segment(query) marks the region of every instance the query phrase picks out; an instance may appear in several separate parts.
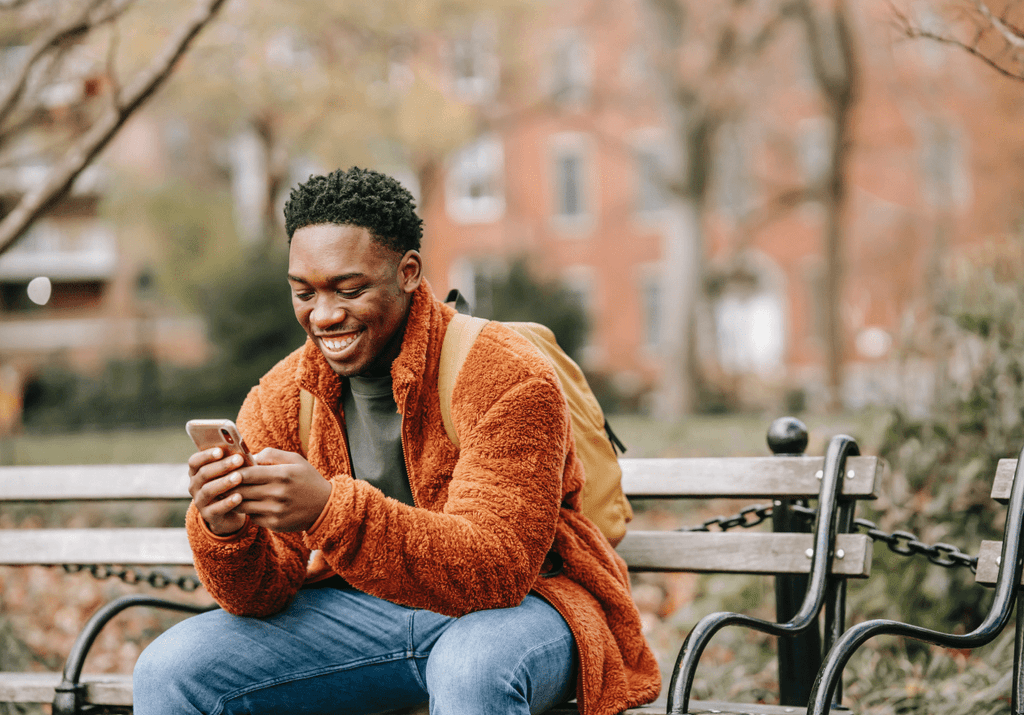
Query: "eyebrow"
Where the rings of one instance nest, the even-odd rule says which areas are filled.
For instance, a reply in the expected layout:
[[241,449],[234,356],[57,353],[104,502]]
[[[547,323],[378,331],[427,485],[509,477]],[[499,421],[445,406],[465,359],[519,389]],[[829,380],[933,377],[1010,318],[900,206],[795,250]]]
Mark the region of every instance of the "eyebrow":
[[[358,272],[352,272],[328,277],[325,282],[330,283],[338,283],[356,278],[363,277],[365,274]],[[307,284],[309,283],[306,279],[288,274],[288,280],[290,281]]]

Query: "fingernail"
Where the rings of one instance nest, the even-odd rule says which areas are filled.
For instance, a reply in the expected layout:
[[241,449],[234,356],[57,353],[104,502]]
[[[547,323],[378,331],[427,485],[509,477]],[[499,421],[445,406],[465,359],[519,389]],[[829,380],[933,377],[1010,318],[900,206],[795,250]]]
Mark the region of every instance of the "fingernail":
[[216,459],[220,459],[222,456],[222,452],[220,448],[215,448],[213,452],[213,457]]
[[231,480],[233,483],[237,483],[241,481],[241,476],[237,474],[233,474],[232,476],[231,474]]
[[241,464],[243,460],[242,459],[240,455],[234,455],[231,460],[233,464]]

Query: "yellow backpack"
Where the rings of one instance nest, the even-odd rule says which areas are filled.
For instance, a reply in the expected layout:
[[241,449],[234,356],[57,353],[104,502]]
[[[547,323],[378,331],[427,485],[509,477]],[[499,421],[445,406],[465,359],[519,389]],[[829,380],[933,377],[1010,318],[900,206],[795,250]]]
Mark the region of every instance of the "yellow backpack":
[[[578,365],[561,349],[550,329],[537,323],[521,322],[502,322],[508,327],[520,334],[536,346],[552,365],[561,384],[569,407],[577,453],[584,467],[586,480],[581,495],[581,511],[598,527],[614,547],[621,540],[633,515],[631,507],[621,488],[621,469],[617,459],[616,448],[624,452],[624,447],[608,426],[601,408]],[[488,321],[458,312],[449,324],[444,339],[440,360],[438,386],[442,416],[448,437],[457,447],[459,443],[451,417],[451,400],[455,379],[478,334]]]
[[[578,365],[561,349],[550,329],[537,323],[519,322],[502,323],[522,335],[539,349],[552,365],[561,384],[568,403],[577,453],[584,467],[586,480],[581,495],[582,512],[597,526],[613,546],[620,542],[633,515],[631,507],[621,488],[621,469],[618,463],[616,450],[625,451],[624,447],[611,430],[600,406]],[[488,321],[458,312],[450,323],[444,338],[440,361],[438,387],[442,417],[448,437],[457,448],[459,441],[451,417],[451,400],[455,379],[479,332]],[[308,391],[300,390],[299,434],[303,452],[307,452],[311,417],[315,398]],[[449,295],[450,305],[456,299]]]

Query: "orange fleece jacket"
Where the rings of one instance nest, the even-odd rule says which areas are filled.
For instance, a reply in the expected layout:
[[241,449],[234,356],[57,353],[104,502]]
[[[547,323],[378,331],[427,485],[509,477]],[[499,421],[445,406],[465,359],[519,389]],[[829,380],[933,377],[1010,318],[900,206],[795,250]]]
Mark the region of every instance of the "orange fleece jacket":
[[[259,617],[280,611],[303,584],[311,550],[320,549],[329,566],[357,589],[396,603],[456,616],[483,609],[516,606],[532,590],[560,611],[575,635],[580,661],[577,695],[584,715],[608,715],[656,699],[660,686],[659,667],[641,631],[640,617],[631,598],[626,566],[597,528],[578,511],[584,475],[573,444],[567,407],[555,374],[531,343],[495,321],[483,329],[457,378],[452,401],[452,417],[460,438],[461,452],[448,440],[441,417],[437,386],[438,365],[444,331],[455,311],[436,300],[425,281],[414,296],[400,354],[392,366],[394,394],[402,419],[402,441],[415,508],[389,498],[365,481],[352,479],[340,405],[341,383],[311,341],[273,367],[246,398],[238,417],[239,428],[253,451],[271,447],[299,452],[298,419],[300,385],[318,397],[310,427],[308,461],[333,483],[330,498],[318,522],[305,532],[284,535],[248,523],[238,534],[217,538],[206,527],[193,505],[186,520],[199,577],[218,603],[231,613]],[[551,578],[538,575],[551,548],[565,561],[562,573]]]

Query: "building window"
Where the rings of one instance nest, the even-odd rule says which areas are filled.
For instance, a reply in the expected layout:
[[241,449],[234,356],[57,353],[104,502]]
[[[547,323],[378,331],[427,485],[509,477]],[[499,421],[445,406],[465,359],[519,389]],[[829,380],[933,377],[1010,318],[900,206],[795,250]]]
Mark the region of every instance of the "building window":
[[561,33],[556,39],[552,50],[550,95],[554,101],[564,104],[581,104],[589,99],[592,81],[592,63],[589,48],[585,39],[579,31],[572,29]]
[[801,170],[809,186],[816,187],[826,178],[832,161],[831,146],[833,129],[831,123],[826,119],[818,117],[801,120],[798,124],[797,153]]
[[503,185],[504,157],[501,141],[494,137],[484,137],[456,153],[451,162],[447,177],[446,204],[449,215],[454,221],[461,223],[481,223],[498,221],[502,216],[505,208]]
[[663,159],[664,153],[651,146],[637,148],[634,153],[634,158],[636,170],[636,191],[635,204],[637,213],[642,215],[656,213],[665,209],[667,205],[667,192],[665,184],[665,168]]
[[472,25],[468,33],[454,38],[450,41],[448,58],[453,92],[458,99],[468,102],[482,102],[490,100],[496,95],[499,76],[499,62],[495,51],[496,35],[492,24],[484,21],[478,21]]
[[576,218],[585,214],[583,179],[583,168],[584,158],[581,153],[567,152],[556,157],[555,173],[556,177],[556,196],[557,214],[562,217],[569,218]]
[[576,232],[590,229],[595,215],[592,160],[592,152],[589,139],[585,134],[567,133],[554,136],[551,142],[551,180],[553,221],[558,229]]
[[747,159],[748,153],[746,127],[737,123],[729,123],[722,127],[717,138],[716,190],[718,207],[723,215],[735,221],[740,221],[750,208],[751,203]]
[[722,275],[712,303],[718,361],[723,371],[731,375],[755,375],[768,376],[782,367],[786,342],[785,309],[785,294],[780,270],[763,254],[752,252],[743,256],[727,275]]
[[957,127],[941,119],[929,118],[923,122],[920,132],[920,169],[922,176],[922,194],[929,205],[946,209],[965,206],[971,199],[971,189],[965,149],[962,134]]

